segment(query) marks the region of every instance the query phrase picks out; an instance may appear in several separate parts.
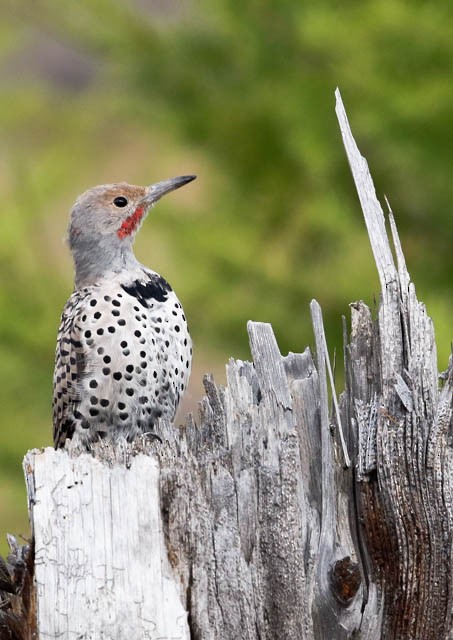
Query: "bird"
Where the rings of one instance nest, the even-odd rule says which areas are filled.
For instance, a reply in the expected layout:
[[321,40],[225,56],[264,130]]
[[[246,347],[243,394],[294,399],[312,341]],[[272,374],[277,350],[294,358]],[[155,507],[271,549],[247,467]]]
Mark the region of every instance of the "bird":
[[140,435],[153,432],[159,417],[173,421],[180,400],[188,384],[192,360],[192,343],[182,305],[170,285],[161,275],[140,263],[134,255],[133,246],[136,235],[149,211],[160,198],[196,179],[193,174],[164,180],[150,186],[135,186],[124,182],[95,186],[78,197],[71,211],[68,240],[75,267],[74,291],[64,306],[57,337],[53,383],[53,440],[55,449],[64,448],[68,440],[86,450],[101,439],[116,442],[122,437],[131,442]]

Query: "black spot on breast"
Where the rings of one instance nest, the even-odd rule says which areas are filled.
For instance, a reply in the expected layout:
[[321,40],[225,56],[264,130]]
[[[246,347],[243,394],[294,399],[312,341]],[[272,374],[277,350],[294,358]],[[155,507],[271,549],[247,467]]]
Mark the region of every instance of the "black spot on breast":
[[160,302],[164,302],[168,299],[168,294],[172,289],[166,280],[160,276],[154,276],[145,281],[135,280],[130,286],[121,285],[124,290],[130,295],[136,298],[143,307],[148,308],[147,301],[154,299]]

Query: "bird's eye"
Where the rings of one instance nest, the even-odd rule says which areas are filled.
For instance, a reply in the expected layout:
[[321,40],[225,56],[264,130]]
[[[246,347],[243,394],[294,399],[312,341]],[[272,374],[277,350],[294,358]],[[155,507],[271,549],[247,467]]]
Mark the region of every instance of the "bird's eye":
[[117,196],[113,201],[114,205],[121,208],[125,207],[128,203],[128,201],[125,197],[121,196]]

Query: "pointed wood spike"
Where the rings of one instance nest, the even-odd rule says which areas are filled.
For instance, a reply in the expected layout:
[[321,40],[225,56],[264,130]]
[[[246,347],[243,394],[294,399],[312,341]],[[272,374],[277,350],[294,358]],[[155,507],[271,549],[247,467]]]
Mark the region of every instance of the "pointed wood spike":
[[353,137],[339,89],[337,88],[335,93],[336,97],[336,111],[345,149],[364,215],[364,217],[382,288],[391,282],[395,281],[397,276],[393,258],[390,248],[385,227],[385,220],[383,210],[377,198],[375,188],[371,177],[366,159],[362,156]]

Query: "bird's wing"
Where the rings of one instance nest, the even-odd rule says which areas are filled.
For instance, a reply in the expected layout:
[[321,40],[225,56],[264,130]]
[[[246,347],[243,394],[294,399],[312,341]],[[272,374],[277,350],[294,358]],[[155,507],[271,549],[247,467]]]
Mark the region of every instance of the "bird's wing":
[[55,448],[64,446],[65,440],[72,437],[75,428],[74,411],[80,400],[80,382],[85,372],[87,355],[81,339],[80,325],[79,321],[81,296],[79,292],[75,292],[66,303],[62,315],[58,333],[55,357],[55,366],[53,384],[53,435]]

